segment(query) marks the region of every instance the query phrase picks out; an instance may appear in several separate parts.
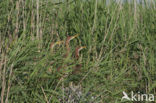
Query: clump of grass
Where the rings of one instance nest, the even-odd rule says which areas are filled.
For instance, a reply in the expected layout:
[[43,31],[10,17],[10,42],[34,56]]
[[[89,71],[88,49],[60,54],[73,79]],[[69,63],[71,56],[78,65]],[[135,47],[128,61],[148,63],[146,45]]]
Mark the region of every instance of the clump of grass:
[[[81,95],[78,102],[83,103],[99,103],[97,102],[108,103],[121,102],[122,91],[131,92],[131,91],[145,93],[150,94],[148,93],[156,94],[156,77],[155,79],[156,71],[156,64],[155,60],[156,56],[156,49],[155,45],[156,37],[156,11],[154,6],[148,7],[133,3],[120,5],[112,2],[112,4],[106,6],[105,1],[92,0],[83,2],[81,0],[56,3],[49,1],[41,1],[37,0],[35,1],[27,0],[26,2],[18,0],[14,3],[10,0],[0,1],[1,8],[0,9],[1,14],[0,21],[0,79],[1,103],[8,102],[27,102],[25,103],[34,102],[44,102],[51,103],[67,102],[66,98],[69,96],[65,89],[66,88],[70,87],[70,82],[77,86],[81,86]],[[65,40],[68,35],[73,35],[77,33],[81,34],[78,38],[72,41],[71,45],[71,57],[64,59],[63,56],[66,51],[64,45],[57,46],[51,53],[49,46],[51,42],[57,42],[55,41]],[[77,45],[85,45],[87,48],[80,53],[82,58],[77,62],[73,60],[72,54]],[[72,76],[71,72],[76,63],[81,63],[82,65],[81,72]],[[61,66],[63,70],[59,72],[56,69]]]

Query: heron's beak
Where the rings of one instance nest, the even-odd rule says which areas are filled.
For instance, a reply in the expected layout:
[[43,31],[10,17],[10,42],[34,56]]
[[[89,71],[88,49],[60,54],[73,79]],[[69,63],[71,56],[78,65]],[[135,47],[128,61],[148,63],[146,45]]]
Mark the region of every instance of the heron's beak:
[[58,41],[54,43],[56,44],[54,45],[59,45],[63,43],[65,41]]
[[79,34],[77,34],[73,36],[72,35],[71,40],[79,36]]
[[85,49],[86,47],[87,46],[83,46],[79,49]]
[[87,47],[85,46],[80,47],[83,49],[84,49]]
[[78,51],[79,51],[86,48],[86,46],[81,46]]
[[50,48],[52,49],[57,45],[59,45],[63,43],[63,41],[58,41],[54,43],[53,42],[51,43]]

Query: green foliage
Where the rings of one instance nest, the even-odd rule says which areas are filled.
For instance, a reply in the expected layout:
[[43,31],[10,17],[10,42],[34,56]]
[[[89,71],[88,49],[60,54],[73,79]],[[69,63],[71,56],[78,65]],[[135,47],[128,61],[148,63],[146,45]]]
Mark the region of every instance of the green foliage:
[[[42,0],[29,0],[25,1],[17,0],[13,3],[12,0],[2,0],[0,3],[0,45],[0,83],[1,87],[0,88],[1,94],[3,94],[3,87],[9,88],[9,84],[11,83],[10,90],[7,94],[6,88],[3,96],[4,100],[6,99],[8,93],[8,101],[11,103],[44,103],[49,101],[51,103],[58,103],[67,102],[66,98],[69,96],[65,88],[69,87],[71,82],[77,85],[81,85],[82,89],[82,95],[79,99],[79,103],[121,103],[122,91],[130,92],[133,91],[137,93],[139,91],[147,94],[156,92],[156,45],[156,11],[154,6],[148,7],[143,7],[138,4],[136,9],[133,3],[131,4],[118,5],[114,3],[111,5],[106,5],[104,1],[96,2],[96,0],[86,0],[86,2],[79,0],[72,1],[68,0],[64,2],[56,3],[52,2],[49,0],[44,1]],[[65,41],[67,36],[71,36],[76,34],[80,34],[79,37],[70,42],[71,52],[67,58],[63,58],[66,53],[66,49],[64,44],[58,45],[52,51],[50,47],[51,43],[61,40]],[[80,59],[76,60],[73,55],[76,46],[84,46],[88,47],[80,52]],[[73,74],[73,68],[79,64],[83,66],[78,74]],[[37,11],[37,2],[39,2],[39,8]],[[6,58],[6,62],[3,62],[4,58]],[[6,85],[3,84],[4,81]]]

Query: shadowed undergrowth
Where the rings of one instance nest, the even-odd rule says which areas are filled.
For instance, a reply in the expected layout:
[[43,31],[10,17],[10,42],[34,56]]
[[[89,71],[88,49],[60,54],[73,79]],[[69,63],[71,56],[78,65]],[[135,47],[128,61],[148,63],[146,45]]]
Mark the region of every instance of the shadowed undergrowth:
[[[131,91],[150,94],[156,94],[156,46],[155,48],[156,40],[156,11],[154,7],[148,8],[140,6],[139,4],[135,7],[134,3],[130,4],[118,5],[114,3],[111,5],[106,6],[104,1],[98,2],[95,0],[83,2],[81,0],[64,2],[56,4],[50,1],[38,1],[40,0],[33,1],[29,0],[25,1],[17,0],[13,2],[10,0],[2,0],[0,3],[0,11],[2,15],[0,15],[0,84],[1,98],[0,96],[1,103],[7,102],[14,103],[32,103],[36,102],[43,103],[115,103],[121,103],[122,93],[123,91],[130,93]],[[67,37],[77,34],[81,34],[70,42],[70,47],[71,49],[70,54],[67,58],[63,58],[66,52],[65,44],[61,44],[54,47],[53,51],[50,49],[50,43],[62,40],[65,41]],[[74,53],[76,46],[85,46],[88,48],[81,50],[79,60],[74,59]],[[73,69],[77,64],[81,64],[82,66],[80,71],[76,74],[72,73]],[[69,86],[73,91],[69,91]],[[74,90],[74,87],[79,89]],[[61,67],[60,71],[57,70]],[[69,99],[75,99],[73,101]]]

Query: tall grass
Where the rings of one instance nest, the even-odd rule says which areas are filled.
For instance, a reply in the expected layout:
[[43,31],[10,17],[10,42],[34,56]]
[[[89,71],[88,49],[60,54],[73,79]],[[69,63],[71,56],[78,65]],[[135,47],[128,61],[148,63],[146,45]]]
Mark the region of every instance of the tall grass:
[[[156,94],[156,36],[156,11],[154,6],[148,7],[144,7],[135,3],[120,5],[113,2],[109,5],[106,6],[105,1],[91,0],[87,0],[84,2],[77,0],[73,1],[69,0],[59,3],[55,3],[49,0],[28,0],[24,1],[20,0],[2,0],[0,3],[0,67],[0,89],[1,95],[0,97],[1,103],[32,103],[36,102],[43,103],[66,103],[67,93],[63,90],[72,82],[76,85],[82,85],[82,95],[78,102],[79,103],[121,103],[122,91],[129,93],[132,91],[150,94]],[[63,56],[66,52],[66,48],[62,45],[57,46],[53,51],[50,51],[50,43],[62,40],[66,40],[66,37],[77,34],[80,34],[78,38],[71,41],[70,45],[71,49],[71,55],[67,58],[63,58]],[[76,62],[72,55],[77,45],[87,46],[87,48],[81,51],[81,58]],[[73,75],[71,73],[75,64],[82,64],[81,72]],[[60,72],[57,71],[57,67],[62,67]]]

